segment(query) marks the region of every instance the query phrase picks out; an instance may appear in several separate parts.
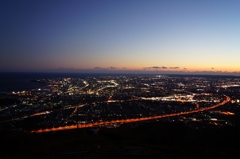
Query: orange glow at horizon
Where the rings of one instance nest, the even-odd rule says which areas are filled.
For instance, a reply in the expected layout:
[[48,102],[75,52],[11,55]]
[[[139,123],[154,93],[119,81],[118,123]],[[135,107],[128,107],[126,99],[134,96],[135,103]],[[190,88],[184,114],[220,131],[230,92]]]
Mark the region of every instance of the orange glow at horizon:
[[[230,72],[228,73],[235,72],[240,72],[240,68],[233,68],[215,67],[187,67],[169,66],[162,66],[152,65],[154,66],[138,67],[115,67],[112,70],[121,71],[127,70],[128,71],[150,71],[148,72],[155,71],[161,71],[166,72],[164,71],[175,72],[202,72],[206,71],[211,72]],[[104,67],[100,67],[99,65],[99,70],[111,70],[111,69],[112,66]],[[83,70],[98,70],[93,67],[89,67],[87,68],[80,68]],[[174,67],[178,67],[179,68],[174,68]],[[154,68],[157,67],[159,68]],[[166,68],[161,68],[164,67]]]

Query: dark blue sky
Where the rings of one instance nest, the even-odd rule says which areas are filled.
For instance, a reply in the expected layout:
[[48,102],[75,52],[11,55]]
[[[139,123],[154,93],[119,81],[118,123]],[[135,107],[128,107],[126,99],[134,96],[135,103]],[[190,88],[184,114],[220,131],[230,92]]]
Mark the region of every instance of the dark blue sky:
[[239,43],[240,39],[240,22],[239,18],[240,12],[240,1],[236,0],[122,0],[96,1],[90,0],[58,0],[54,1],[36,0],[2,0],[0,3],[0,36],[0,71],[45,71],[64,70],[87,71],[126,71],[193,72],[199,71],[202,72],[240,72],[240,47]]

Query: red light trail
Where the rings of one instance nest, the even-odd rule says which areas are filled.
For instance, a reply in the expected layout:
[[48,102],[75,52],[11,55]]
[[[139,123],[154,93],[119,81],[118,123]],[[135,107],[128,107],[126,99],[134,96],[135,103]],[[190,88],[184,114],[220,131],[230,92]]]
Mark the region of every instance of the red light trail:
[[68,126],[64,126],[55,128],[51,128],[36,130],[30,131],[33,133],[41,133],[55,131],[65,130],[81,128],[85,128],[98,127],[106,125],[120,124],[136,122],[151,120],[164,118],[171,117],[179,116],[184,115],[200,112],[210,110],[216,108],[225,104],[229,102],[230,101],[230,97],[226,96],[226,99],[220,103],[204,108],[201,108],[185,112],[174,113],[172,114],[168,114],[156,116],[147,117],[128,119],[117,120],[107,121],[100,121],[93,123],[81,124],[77,124]]

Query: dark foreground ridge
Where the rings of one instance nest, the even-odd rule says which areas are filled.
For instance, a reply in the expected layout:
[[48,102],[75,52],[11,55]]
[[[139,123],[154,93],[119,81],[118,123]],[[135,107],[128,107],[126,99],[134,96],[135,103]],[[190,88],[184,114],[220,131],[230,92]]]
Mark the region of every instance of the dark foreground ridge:
[[115,158],[148,158],[159,159],[182,158],[186,159],[199,158],[237,158],[240,154],[240,127],[226,127],[221,129],[211,127],[203,129],[194,129],[186,126],[180,123],[156,122],[152,121],[131,129],[127,124],[114,129],[102,128],[81,129],[55,132],[41,134],[16,132],[1,131],[0,141],[2,145],[0,151],[1,159],[17,158],[32,159],[48,158],[69,159],[67,158],[76,159]]

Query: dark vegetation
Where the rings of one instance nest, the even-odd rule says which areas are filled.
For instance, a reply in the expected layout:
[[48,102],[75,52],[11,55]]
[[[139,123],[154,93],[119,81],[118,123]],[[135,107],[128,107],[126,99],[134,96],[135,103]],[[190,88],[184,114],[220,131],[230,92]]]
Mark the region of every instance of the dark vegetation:
[[226,127],[221,129],[217,128],[193,129],[186,126],[180,123],[154,122],[149,122],[134,128],[130,128],[130,125],[123,125],[118,128],[112,129],[103,128],[97,129],[81,129],[38,134],[32,133],[16,132],[12,132],[1,130],[0,142],[1,146],[0,151],[1,159],[23,158],[26,159],[37,159],[52,158],[65,159],[69,158],[73,159],[90,158],[143,158],[182,158],[186,159],[201,158],[238,158],[240,155],[240,127]]

